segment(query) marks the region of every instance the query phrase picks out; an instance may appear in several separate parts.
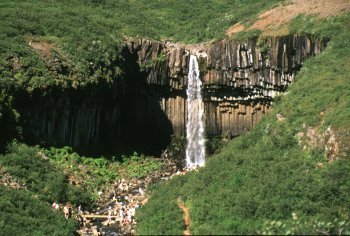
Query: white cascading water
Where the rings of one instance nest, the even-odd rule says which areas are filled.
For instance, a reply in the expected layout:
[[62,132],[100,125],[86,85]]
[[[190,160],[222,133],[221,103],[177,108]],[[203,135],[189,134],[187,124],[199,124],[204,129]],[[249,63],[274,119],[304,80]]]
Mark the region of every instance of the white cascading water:
[[202,101],[201,90],[201,82],[199,76],[200,76],[198,64],[196,56],[190,55],[189,71],[188,76],[187,99],[187,104],[188,110],[187,117],[186,130],[187,136],[186,159],[186,167],[191,169],[205,165],[205,155],[204,132],[204,127],[203,116],[204,110]]

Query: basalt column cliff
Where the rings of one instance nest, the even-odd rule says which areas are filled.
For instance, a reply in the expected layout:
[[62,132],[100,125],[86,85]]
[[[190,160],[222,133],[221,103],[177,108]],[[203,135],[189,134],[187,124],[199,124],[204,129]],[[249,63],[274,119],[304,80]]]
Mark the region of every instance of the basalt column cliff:
[[284,92],[293,81],[297,72],[306,58],[317,54],[326,47],[327,40],[322,40],[305,35],[290,35],[282,37],[271,37],[263,39],[254,39],[240,43],[224,40],[208,45],[181,45],[169,43],[162,43],[145,40],[134,41],[128,44],[129,50],[137,53],[140,67],[148,71],[146,80],[152,91],[156,91],[159,99],[161,108],[172,123],[174,133],[183,135],[185,131],[186,105],[185,90],[187,86],[187,76],[190,53],[197,55],[200,65],[201,76],[204,85],[203,94],[205,109],[206,135],[211,136],[222,136],[231,137],[239,135],[249,130],[260,120],[262,116],[270,110],[273,97]]
[[184,135],[186,128],[186,93],[190,53],[197,56],[203,85],[202,94],[204,104],[205,130],[207,136],[220,136],[231,137],[239,135],[251,129],[271,107],[273,97],[285,91],[295,78],[295,74],[300,68],[303,60],[320,52],[326,45],[327,40],[322,40],[305,35],[292,35],[281,37],[270,37],[263,39],[253,39],[240,43],[224,40],[212,44],[192,45],[184,45],[139,39],[126,42],[121,51],[125,60],[123,64],[124,76],[115,87],[97,84],[78,89],[69,88],[65,89],[57,88],[48,93],[36,92],[30,95],[22,92],[16,96],[16,108],[21,115],[20,119],[24,140],[29,143],[51,146],[61,146],[68,145],[79,151],[87,153],[109,153],[138,151],[149,154],[159,154],[169,143],[171,134]]

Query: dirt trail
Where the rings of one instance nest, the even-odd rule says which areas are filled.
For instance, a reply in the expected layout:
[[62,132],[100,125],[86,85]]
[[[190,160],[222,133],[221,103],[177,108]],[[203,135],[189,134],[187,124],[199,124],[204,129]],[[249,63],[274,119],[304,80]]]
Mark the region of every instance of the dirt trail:
[[184,216],[183,216],[185,223],[186,228],[184,232],[184,235],[191,235],[190,232],[189,228],[191,221],[189,211],[189,209],[180,198],[178,198],[177,203],[178,203],[178,207],[184,212]]
[[[258,20],[253,23],[254,24],[247,29],[258,29],[262,31],[266,35],[280,35],[288,33],[287,24],[295,17],[300,14],[314,14],[321,18],[325,18],[329,16],[339,15],[345,12],[350,11],[350,0],[292,0],[285,3],[274,8],[264,12],[259,15]],[[229,36],[234,35],[233,34],[241,31],[245,28],[242,24],[238,23],[229,28],[226,33]]]
[[28,44],[31,47],[44,59],[48,60],[52,58],[51,50],[54,49],[55,45],[52,43],[45,42],[33,41],[29,41]]

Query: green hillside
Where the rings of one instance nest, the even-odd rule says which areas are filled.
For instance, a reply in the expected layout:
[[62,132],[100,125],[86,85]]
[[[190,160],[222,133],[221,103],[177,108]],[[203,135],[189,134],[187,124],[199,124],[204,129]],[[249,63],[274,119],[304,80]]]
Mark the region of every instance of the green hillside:
[[[267,116],[250,132],[232,141],[218,154],[209,158],[206,167],[154,187],[151,193],[152,197],[147,205],[138,212],[138,234],[182,234],[185,228],[182,212],[176,204],[179,197],[190,209],[191,224],[189,230],[194,234],[350,234],[350,200],[348,196],[350,185],[349,141],[350,137],[350,61],[348,56],[350,52],[350,14],[339,17],[330,17],[324,20],[318,20],[312,17],[298,16],[290,25],[291,32],[305,32],[320,36],[330,37],[331,41],[327,49],[317,57],[307,60],[287,94],[277,98],[272,113]],[[339,146],[338,160],[332,161],[332,148],[324,149],[333,131]],[[313,130],[318,134],[314,138],[324,139],[318,142],[306,135]]]

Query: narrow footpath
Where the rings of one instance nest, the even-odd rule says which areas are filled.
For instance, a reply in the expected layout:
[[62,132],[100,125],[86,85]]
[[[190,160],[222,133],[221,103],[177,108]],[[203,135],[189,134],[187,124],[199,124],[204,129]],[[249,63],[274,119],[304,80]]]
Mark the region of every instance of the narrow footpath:
[[178,202],[178,207],[184,212],[184,216],[183,216],[185,224],[186,229],[185,227],[184,235],[191,235],[190,232],[190,223],[191,223],[189,207],[187,207],[183,201],[179,198],[178,197],[177,204]]

